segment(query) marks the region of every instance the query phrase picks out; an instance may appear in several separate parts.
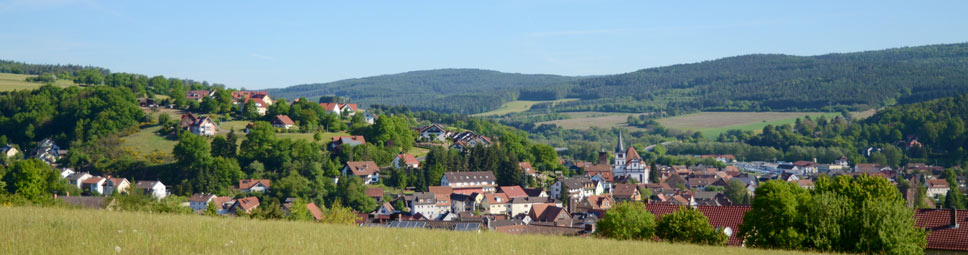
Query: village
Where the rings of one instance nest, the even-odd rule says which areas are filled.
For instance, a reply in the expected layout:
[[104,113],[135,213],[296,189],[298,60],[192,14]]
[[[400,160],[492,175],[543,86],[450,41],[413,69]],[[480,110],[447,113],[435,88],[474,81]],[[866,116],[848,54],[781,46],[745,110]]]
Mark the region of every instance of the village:
[[[818,164],[815,159],[790,162],[741,162],[732,155],[691,155],[697,158],[714,160],[719,165],[649,165],[634,147],[625,145],[619,132],[618,142],[612,152],[600,151],[598,162],[590,162],[560,159],[560,163],[577,174],[565,176],[560,172],[538,171],[528,162],[519,162],[516,170],[537,181],[535,187],[499,186],[494,171],[447,172],[424,192],[417,192],[410,188],[401,190],[383,186],[384,172],[393,169],[418,169],[425,159],[408,153],[397,154],[389,165],[379,165],[373,161],[347,161],[342,163],[341,176],[332,180],[335,184],[346,178],[359,178],[366,187],[365,194],[377,202],[377,209],[367,212],[357,212],[356,224],[362,227],[391,228],[420,228],[462,231],[492,231],[513,234],[587,236],[596,232],[596,224],[617,202],[643,203],[656,217],[673,212],[682,207],[696,209],[708,218],[710,224],[728,238],[728,245],[743,246],[743,240],[736,235],[759,183],[774,180],[793,183],[810,190],[819,176],[866,175],[886,178],[896,185],[903,181],[907,187],[899,187],[909,208],[924,203],[933,208],[941,208],[936,203],[951,189],[965,189],[965,176],[958,176],[956,187],[943,179],[944,167],[912,162],[899,169],[876,164],[852,163],[844,156],[832,164]],[[66,203],[89,208],[112,209],[110,198],[112,194],[136,191],[160,200],[171,194],[165,183],[157,180],[133,180],[109,176],[99,176],[58,167],[58,160],[68,153],[46,138],[34,151],[22,152],[10,144],[0,149],[0,154],[8,158],[24,155],[44,161],[71,185],[83,190],[83,194],[54,194],[56,198]],[[213,206],[218,215],[234,217],[268,205],[252,194],[270,192],[273,187],[270,179],[241,179],[234,188],[237,196],[222,196],[206,193],[194,193],[181,205],[201,214]],[[956,240],[968,240],[968,228],[963,228],[968,212],[954,209],[918,209],[915,216],[918,227],[929,230],[927,248],[938,250],[957,250],[965,247]],[[479,146],[491,146],[496,140],[470,131],[457,131],[439,123],[413,128],[417,142],[429,146],[443,146],[460,151]],[[220,131],[212,117],[186,113],[181,116],[179,127],[196,135],[212,137]],[[265,115],[272,101],[266,92],[238,91],[231,94],[238,104],[254,104],[259,115]],[[326,111],[340,115],[363,114],[367,123],[372,124],[377,116],[350,103],[319,103]],[[331,150],[368,144],[364,136],[332,136],[326,146]],[[271,126],[279,130],[292,129],[297,125],[288,115],[272,116]],[[306,203],[305,207],[317,221],[323,219],[323,211],[315,203]],[[213,91],[189,91],[185,98],[199,101],[212,95]],[[293,209],[295,198],[285,199],[280,209],[287,213]],[[159,107],[153,101],[141,99],[140,103],[146,108]],[[926,196],[918,196],[917,191],[920,185],[926,190]]]

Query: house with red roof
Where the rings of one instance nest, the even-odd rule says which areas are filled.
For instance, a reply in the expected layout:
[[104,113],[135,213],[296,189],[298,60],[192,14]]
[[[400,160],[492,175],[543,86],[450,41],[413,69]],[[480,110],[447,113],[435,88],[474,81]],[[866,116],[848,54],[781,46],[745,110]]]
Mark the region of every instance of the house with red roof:
[[929,197],[933,197],[946,196],[950,189],[949,184],[946,179],[932,179],[925,182],[926,189],[927,187],[926,194]]
[[928,231],[927,236],[926,254],[963,254],[968,253],[968,210],[942,209],[918,209],[915,214],[916,225]]
[[270,189],[271,183],[270,179],[245,179],[239,181],[239,190],[240,190],[246,193],[256,192],[260,192],[265,193]]
[[240,210],[244,211],[246,213],[251,213],[253,209],[257,208],[260,204],[260,200],[256,197],[245,197],[237,200],[236,199],[236,203],[232,206],[233,210],[237,211]]
[[[704,206],[700,205],[695,208],[708,218],[710,224],[722,233],[728,236],[728,245],[735,246],[743,246],[743,239],[737,235],[739,227],[742,224],[745,213],[752,209],[750,206],[741,206],[737,205],[725,206]],[[671,213],[681,209],[693,210],[687,207],[683,207],[678,205],[660,204],[646,204],[646,207],[657,219],[663,215]]]
[[203,99],[207,97],[213,97],[215,92],[214,90],[192,90],[186,92],[185,99],[198,102],[202,102]]
[[371,184],[375,184],[379,182],[379,175],[380,169],[374,161],[347,161],[341,173],[345,176],[355,176],[360,178],[365,182],[363,183],[369,185]]
[[337,115],[343,115],[344,113],[348,116],[354,116],[358,110],[357,104],[351,104],[353,103],[348,104],[334,103],[319,103],[321,107],[329,113],[333,113]]
[[285,115],[277,115],[271,122],[272,126],[276,128],[282,129],[286,129],[287,130],[295,126],[295,123],[289,116]]
[[530,197],[529,196],[524,190],[524,189],[519,186],[515,185],[516,186],[500,186],[499,189],[498,193],[501,193],[506,194],[509,199]]
[[420,168],[420,162],[411,154],[407,153],[403,153],[396,156],[391,163],[393,167],[398,169],[405,168]]
[[519,162],[518,165],[521,170],[527,175],[533,176],[537,176],[537,172],[532,166],[530,162],[525,162],[527,161],[523,162]]
[[330,147],[334,149],[340,148],[344,145],[353,146],[361,145],[366,143],[364,136],[335,136],[331,138]]

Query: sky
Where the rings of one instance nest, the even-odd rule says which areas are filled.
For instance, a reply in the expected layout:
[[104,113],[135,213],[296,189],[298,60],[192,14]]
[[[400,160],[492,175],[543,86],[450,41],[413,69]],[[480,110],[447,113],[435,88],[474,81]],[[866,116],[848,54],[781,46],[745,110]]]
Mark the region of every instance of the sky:
[[702,61],[753,53],[777,53],[797,55],[815,55],[968,41],[968,1],[526,1],[236,1],[113,1],[79,0],[0,0],[0,59],[42,64],[81,64],[108,68],[113,71],[203,80],[236,88],[259,89],[440,68],[479,68],[505,72],[571,75],[595,75],[624,73],[646,68]]

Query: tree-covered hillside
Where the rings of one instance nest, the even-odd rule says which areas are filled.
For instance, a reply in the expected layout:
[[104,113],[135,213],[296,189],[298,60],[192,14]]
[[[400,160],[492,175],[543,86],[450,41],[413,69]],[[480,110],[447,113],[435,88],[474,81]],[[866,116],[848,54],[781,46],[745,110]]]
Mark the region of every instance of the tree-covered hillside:
[[590,78],[578,81],[570,96],[588,99],[559,105],[560,110],[586,110],[598,107],[644,111],[651,109],[643,106],[679,110],[804,111],[875,108],[896,103],[910,103],[968,92],[968,43],[935,45],[853,53],[801,57],[786,55],[747,55],[697,63],[645,69],[630,73]]
[[495,71],[475,69],[442,69],[438,70],[418,71],[354,79],[349,79],[326,83],[307,84],[278,89],[268,89],[269,93],[275,97],[291,99],[302,97],[313,99],[327,95],[347,97],[354,102],[365,106],[373,104],[392,105],[403,105],[415,110],[428,110],[463,113],[477,113],[495,109],[505,102],[517,99],[519,90],[523,88],[538,88],[578,79],[573,77],[550,75],[504,73]]

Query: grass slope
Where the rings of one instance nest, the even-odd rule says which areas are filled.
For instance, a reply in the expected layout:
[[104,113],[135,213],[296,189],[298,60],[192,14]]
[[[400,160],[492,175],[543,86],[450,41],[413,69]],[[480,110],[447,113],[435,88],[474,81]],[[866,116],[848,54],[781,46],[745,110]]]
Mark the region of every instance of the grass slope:
[[[630,254],[644,252],[656,254],[776,254],[777,251],[758,250],[732,247],[718,247],[645,242],[603,240],[591,238],[538,236],[519,236],[490,232],[473,233],[417,229],[392,229],[318,224],[305,222],[269,221],[184,215],[171,215],[72,209],[21,207],[0,207],[0,253],[7,254],[318,254],[545,254]],[[784,250],[783,254],[796,254]]]
[[[5,91],[19,90],[26,89],[35,89],[40,87],[44,85],[44,83],[27,82],[25,79],[29,77],[35,77],[36,75],[15,74],[7,73],[0,73],[0,92]],[[63,87],[72,86],[75,84],[71,81],[65,80],[58,80],[53,84]]]
[[553,100],[545,101],[533,101],[521,100],[511,101],[504,104],[498,109],[492,111],[481,113],[471,115],[474,116],[488,116],[501,115],[518,112],[523,112],[531,109],[532,106],[539,103],[543,103],[550,102],[554,103],[576,101],[579,99],[575,98],[568,98],[566,99]]
[[535,123],[536,125],[545,124],[554,124],[565,129],[586,129],[592,127],[606,128],[617,127],[636,129],[636,127],[631,127],[627,125],[628,116],[637,116],[643,114],[637,113],[619,113],[597,112],[569,112],[564,113],[572,118],[566,119],[542,122]]

